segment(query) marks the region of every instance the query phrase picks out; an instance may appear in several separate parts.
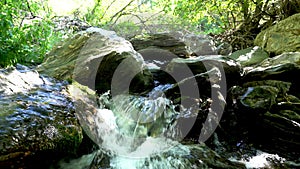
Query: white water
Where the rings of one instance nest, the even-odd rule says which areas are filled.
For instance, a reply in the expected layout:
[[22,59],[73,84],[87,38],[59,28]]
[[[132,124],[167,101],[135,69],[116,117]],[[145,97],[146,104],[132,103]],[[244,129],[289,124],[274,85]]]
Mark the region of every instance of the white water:
[[258,150],[255,156],[252,157],[248,159],[244,159],[236,160],[232,158],[228,160],[235,161],[237,161],[245,164],[246,168],[250,169],[257,168],[273,168],[271,163],[270,160],[271,159],[278,161],[280,161],[282,163],[287,160],[283,159],[285,158],[280,157],[276,154],[271,154],[264,152]]
[[[95,142],[99,141],[98,143],[101,153],[108,155],[110,164],[109,168],[119,169],[166,168],[195,168],[195,164],[189,160],[191,145],[183,145],[178,142],[178,137],[181,133],[176,130],[176,122],[177,118],[182,116],[180,113],[175,111],[172,102],[164,97],[163,91],[167,90],[172,85],[159,86],[149,93],[147,97],[127,95],[119,95],[112,98],[108,92],[99,97],[99,109],[93,109],[97,113],[86,113],[84,110],[82,118],[88,120],[85,125],[95,124],[95,128],[85,128],[88,133],[92,134],[92,138]],[[79,169],[86,168],[91,162],[95,154],[90,154],[69,163],[64,162],[60,165],[62,169],[69,168]],[[257,156],[249,160],[238,160],[245,164],[249,168],[256,168],[266,164],[265,161],[259,160]],[[233,158],[229,160],[235,161]]]
[[[91,136],[90,137],[99,145],[101,153],[109,155],[110,161],[110,168],[122,169],[123,168],[129,168],[136,169],[143,168],[147,162],[148,167],[157,168],[175,166],[180,166],[182,159],[166,159],[160,155],[164,153],[170,154],[176,154],[180,152],[184,155],[189,155],[189,149],[176,140],[181,133],[176,130],[176,121],[181,113],[175,111],[175,107],[170,100],[164,96],[164,92],[173,86],[171,85],[161,85],[153,89],[147,96],[137,96],[126,94],[114,96],[111,96],[109,92],[105,93],[99,97],[98,102],[99,108],[89,108],[91,105],[80,107],[79,116],[84,126],[88,126],[93,125],[93,127],[84,127]],[[85,164],[91,161],[83,157],[82,160],[87,162],[78,162],[78,164]],[[80,91],[77,91],[76,95],[82,97]]]
[[[127,95],[120,95],[116,96],[111,99],[108,98],[108,94],[102,95],[100,101],[100,107],[97,114],[94,118],[95,123],[97,127],[97,133],[101,133],[100,137],[102,141],[99,145],[102,149],[108,151],[116,156],[134,158],[146,158],[158,153],[168,150],[171,147],[178,144],[175,140],[167,136],[171,136],[179,135],[179,133],[174,134],[173,125],[172,123],[178,115],[171,103],[171,101],[165,98],[162,92],[172,86],[170,85],[166,85],[164,86],[160,86],[154,89],[147,97]],[[104,108],[108,101],[109,99],[110,101],[109,109]]]
[[[189,148],[181,144],[177,141],[181,134],[177,128],[176,122],[180,116],[179,112],[175,111],[175,107],[170,100],[164,96],[164,91],[172,87],[172,85],[160,85],[155,88],[146,96],[140,96],[125,94],[113,96],[108,92],[104,93],[97,99],[85,93],[94,93],[86,89],[74,86],[70,89],[76,102],[76,114],[80,122],[87,134],[93,141],[99,145],[100,153],[108,156],[110,163],[110,168],[134,168],[132,169],[145,168],[142,166],[156,166],[153,168],[162,168],[157,166],[164,166],[164,167],[182,165],[181,162],[184,159],[177,159],[180,150],[183,156],[189,154]],[[174,155],[173,159],[165,159],[160,154],[170,154]]]

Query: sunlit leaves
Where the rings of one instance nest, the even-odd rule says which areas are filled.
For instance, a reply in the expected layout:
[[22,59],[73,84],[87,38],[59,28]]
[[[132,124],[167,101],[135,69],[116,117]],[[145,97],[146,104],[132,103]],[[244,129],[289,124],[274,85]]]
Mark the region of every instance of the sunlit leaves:
[[245,20],[253,17],[254,12],[256,4],[264,0],[204,0],[200,1],[190,0],[172,0],[174,1],[169,1],[166,4],[167,7],[165,9],[166,12],[172,12],[176,16],[188,22],[192,25],[199,27],[203,31],[207,33],[217,33],[223,31],[227,29],[233,29],[237,28],[240,23]]
[[0,2],[1,7],[0,16],[0,67],[3,67],[16,64],[16,63],[31,64],[37,64],[41,62],[43,58],[47,51],[51,48],[53,43],[60,38],[58,34],[53,33],[53,24],[46,18],[40,18],[36,16],[41,7],[34,3],[30,1],[7,0]]

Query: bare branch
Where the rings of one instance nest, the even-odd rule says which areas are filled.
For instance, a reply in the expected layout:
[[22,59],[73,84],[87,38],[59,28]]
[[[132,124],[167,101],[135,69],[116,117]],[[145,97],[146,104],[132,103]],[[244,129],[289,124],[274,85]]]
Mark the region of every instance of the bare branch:
[[113,2],[106,8],[104,12],[100,18],[100,20],[102,20],[106,14],[108,10],[116,1],[117,0],[113,0]]
[[26,4],[29,11],[31,15],[30,19],[31,18],[35,18],[36,17],[33,13],[32,11],[29,3],[28,0],[26,0]]
[[135,0],[132,0],[127,4],[120,10],[112,16],[109,22],[113,22],[111,21],[116,17],[117,17],[117,19],[121,18],[116,16],[120,15],[122,13],[123,13],[124,10],[132,4]]

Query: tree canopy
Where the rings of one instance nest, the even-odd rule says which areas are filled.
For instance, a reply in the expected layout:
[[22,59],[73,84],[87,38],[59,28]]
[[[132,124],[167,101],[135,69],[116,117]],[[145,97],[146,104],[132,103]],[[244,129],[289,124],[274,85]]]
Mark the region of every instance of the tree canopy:
[[101,27],[115,31],[121,35],[129,38],[138,34],[177,30],[191,31],[195,33],[204,33],[216,36],[219,39],[228,42],[234,46],[236,50],[247,47],[252,44],[255,37],[260,31],[287,17],[300,12],[300,2],[297,0],[204,0],[200,1],[188,0],[90,0],[86,1],[82,0],[2,0],[0,3],[1,8],[0,15],[0,68],[18,63],[29,64],[38,64],[42,62],[45,55],[52,47],[56,42],[66,37],[71,33],[82,30],[87,27],[92,26]]

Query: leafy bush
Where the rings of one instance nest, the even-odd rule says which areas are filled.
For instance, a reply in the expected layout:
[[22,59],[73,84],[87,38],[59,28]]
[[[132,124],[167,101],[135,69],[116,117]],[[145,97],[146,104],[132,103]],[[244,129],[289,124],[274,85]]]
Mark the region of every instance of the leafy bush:
[[[42,18],[33,15],[38,9],[36,4],[31,4],[27,1],[15,0],[6,0],[5,2],[1,1],[0,5],[2,9],[0,13],[0,28],[1,26],[0,35],[0,67],[4,67],[16,64],[16,63],[29,64],[37,64],[41,63],[43,59],[45,54],[52,46],[61,37],[59,33],[54,32],[54,26],[50,19],[46,17]],[[29,6],[32,5],[32,8]]]

